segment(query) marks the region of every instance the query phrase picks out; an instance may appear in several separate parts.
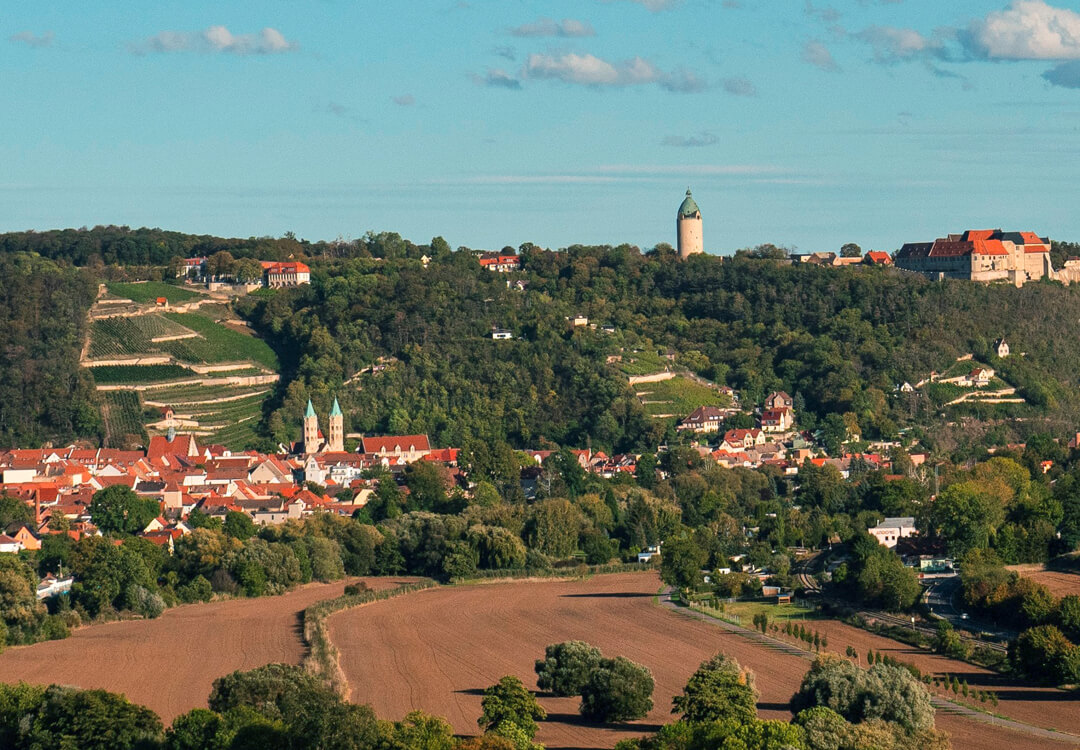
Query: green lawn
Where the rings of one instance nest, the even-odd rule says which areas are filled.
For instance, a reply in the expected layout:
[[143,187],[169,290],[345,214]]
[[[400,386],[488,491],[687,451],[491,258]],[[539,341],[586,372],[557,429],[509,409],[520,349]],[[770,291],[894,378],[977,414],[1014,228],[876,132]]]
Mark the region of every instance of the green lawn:
[[765,602],[750,601],[732,603],[725,603],[722,615],[729,619],[733,616],[738,616],[741,622],[752,623],[754,616],[763,613],[768,615],[770,620],[779,621],[790,619],[811,619],[817,616],[815,608],[794,604],[773,604]]
[[722,407],[730,405],[730,397],[720,394],[717,390],[682,376],[677,376],[672,379],[655,383],[644,383],[631,386],[637,393],[644,394],[638,397],[644,402],[658,402],[656,403],[644,403],[645,410],[649,415],[673,414],[680,418],[684,417],[700,406],[713,406]]
[[177,304],[199,298],[201,295],[183,288],[161,282],[142,282],[138,283],[108,282],[106,285],[109,292],[116,297],[126,298],[139,303],[151,303],[159,297],[165,297],[170,304]]

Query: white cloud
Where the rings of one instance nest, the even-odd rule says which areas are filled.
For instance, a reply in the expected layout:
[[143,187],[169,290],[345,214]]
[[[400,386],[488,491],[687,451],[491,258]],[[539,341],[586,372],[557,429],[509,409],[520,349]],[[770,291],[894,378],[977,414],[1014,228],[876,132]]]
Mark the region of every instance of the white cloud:
[[233,34],[224,26],[216,25],[199,32],[164,31],[139,43],[130,45],[129,49],[134,53],[143,54],[150,52],[224,52],[240,55],[282,53],[297,50],[298,44],[287,40],[281,32],[268,27],[255,34]]
[[595,36],[595,31],[589,23],[573,19],[565,19],[558,21],[548,18],[541,18],[533,22],[524,24],[510,30],[511,35],[521,37],[586,37]]
[[673,92],[692,92],[704,90],[707,85],[692,72],[682,69],[666,72],[658,68],[647,59],[640,57],[613,63],[590,54],[567,53],[559,55],[533,53],[527,60],[522,71],[522,77],[534,79],[552,79],[574,84],[598,87],[617,87],[654,84]]
[[990,13],[986,18],[972,23],[965,38],[967,45],[979,56],[997,59],[1028,60],[1063,60],[1080,59],[1080,13],[1067,9],[1054,7],[1041,0],[1015,0],[1007,9]]
[[9,41],[17,43],[25,44],[31,47],[38,48],[51,46],[54,40],[54,33],[51,31],[47,31],[40,35],[36,35],[32,32],[28,31],[21,31],[9,37]]
[[[649,10],[655,12],[669,9],[681,4],[682,0],[628,0],[643,6]],[[602,0],[605,2],[611,2],[614,0]],[[731,7],[726,2],[724,7]]]
[[805,62],[827,72],[837,72],[839,68],[832,56],[828,48],[820,42],[814,41],[810,41],[804,47],[800,58]]

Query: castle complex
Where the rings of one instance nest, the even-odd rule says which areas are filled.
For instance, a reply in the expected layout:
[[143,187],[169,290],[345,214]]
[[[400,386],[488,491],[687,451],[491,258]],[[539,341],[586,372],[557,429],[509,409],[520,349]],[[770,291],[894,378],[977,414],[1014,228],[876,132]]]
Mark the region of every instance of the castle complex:
[[976,281],[1005,281],[1020,287],[1027,281],[1058,277],[1050,262],[1050,240],[1039,236],[1032,232],[1007,232],[996,230],[970,230],[938,239],[933,242],[907,243],[897,252],[894,260],[897,268],[922,273],[935,279],[954,278]]
[[310,399],[308,401],[303,422],[303,448],[305,456],[323,452],[344,452],[344,432],[343,415],[337,399],[335,397],[329,417],[329,436],[325,439],[319,428],[318,419]]
[[686,196],[679,208],[677,216],[677,242],[680,258],[687,259],[691,254],[704,253],[701,211],[693,198],[689,187],[686,192]]

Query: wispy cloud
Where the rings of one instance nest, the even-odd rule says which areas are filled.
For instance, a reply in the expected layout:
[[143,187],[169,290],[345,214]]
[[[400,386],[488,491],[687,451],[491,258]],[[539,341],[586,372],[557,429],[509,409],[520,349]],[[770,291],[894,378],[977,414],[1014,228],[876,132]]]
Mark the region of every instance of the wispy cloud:
[[875,62],[886,64],[907,60],[946,57],[945,43],[941,38],[928,37],[913,29],[885,26],[872,26],[849,36],[871,46]]
[[748,79],[744,77],[728,77],[721,80],[722,88],[728,93],[737,96],[753,97],[757,95],[757,90],[755,85]]
[[513,46],[501,45],[492,49],[492,53],[498,56],[511,61],[516,60],[516,51]]
[[225,26],[210,26],[202,31],[164,31],[142,41],[129,45],[129,50],[136,54],[179,52],[200,52],[204,53],[217,52],[241,55],[262,55],[283,53],[297,50],[299,45],[286,39],[282,33],[268,26],[257,33],[249,34],[233,34]]
[[40,35],[36,35],[32,32],[28,31],[22,31],[10,36],[9,41],[16,43],[20,43],[35,48],[41,48],[51,46],[54,40],[54,33],[51,31],[46,31]]
[[663,138],[662,145],[680,148],[693,148],[710,146],[719,142],[718,136],[713,133],[706,131],[702,131],[701,133],[689,136],[673,135],[669,135]]
[[783,174],[786,170],[778,166],[757,164],[667,165],[624,164],[600,165],[596,171],[603,174],[654,176],[687,175],[705,177],[711,176],[766,175],[774,175]]
[[[681,4],[683,0],[630,0],[628,1],[643,6],[651,11],[656,12],[673,8]],[[726,4],[731,0],[725,0],[725,7],[731,7]],[[603,2],[612,2],[615,0],[603,0]]]
[[411,94],[404,94],[402,95],[392,97],[392,101],[399,106],[406,107],[413,106],[415,103],[415,97]]
[[621,87],[654,84],[673,92],[696,92],[706,89],[706,83],[691,71],[680,69],[672,71],[662,71],[646,58],[638,57],[623,61],[611,62],[590,54],[567,53],[559,55],[541,54],[536,53],[529,56],[522,70],[522,76],[526,78],[559,80],[567,83],[595,87]]
[[1062,63],[1054,67],[1042,74],[1042,77],[1048,82],[1056,86],[1074,89],[1080,89],[1080,59]]
[[503,69],[493,68],[489,68],[483,75],[471,75],[472,80],[478,85],[489,87],[517,90],[521,88],[521,84],[519,80]]
[[834,23],[840,19],[841,13],[833,7],[827,6],[815,7],[810,0],[806,0],[804,12],[807,16],[818,19],[826,23]]
[[565,19],[558,21],[548,18],[540,18],[535,21],[521,25],[510,30],[510,34],[517,37],[588,37],[595,36],[595,30],[588,22],[572,19]]
[[801,59],[805,62],[826,72],[836,72],[840,70],[828,48],[823,43],[816,41],[809,41],[804,46],[801,55]]

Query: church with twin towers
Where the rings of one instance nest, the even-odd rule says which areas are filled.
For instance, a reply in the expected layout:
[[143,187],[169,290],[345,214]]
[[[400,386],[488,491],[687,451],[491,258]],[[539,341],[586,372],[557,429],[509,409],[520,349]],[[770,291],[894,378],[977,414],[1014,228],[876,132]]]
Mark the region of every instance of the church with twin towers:
[[318,418],[315,412],[312,402],[309,397],[303,421],[303,436],[304,454],[309,455],[327,452],[344,452],[344,428],[343,415],[336,396],[328,420],[328,434],[325,438],[319,427]]

